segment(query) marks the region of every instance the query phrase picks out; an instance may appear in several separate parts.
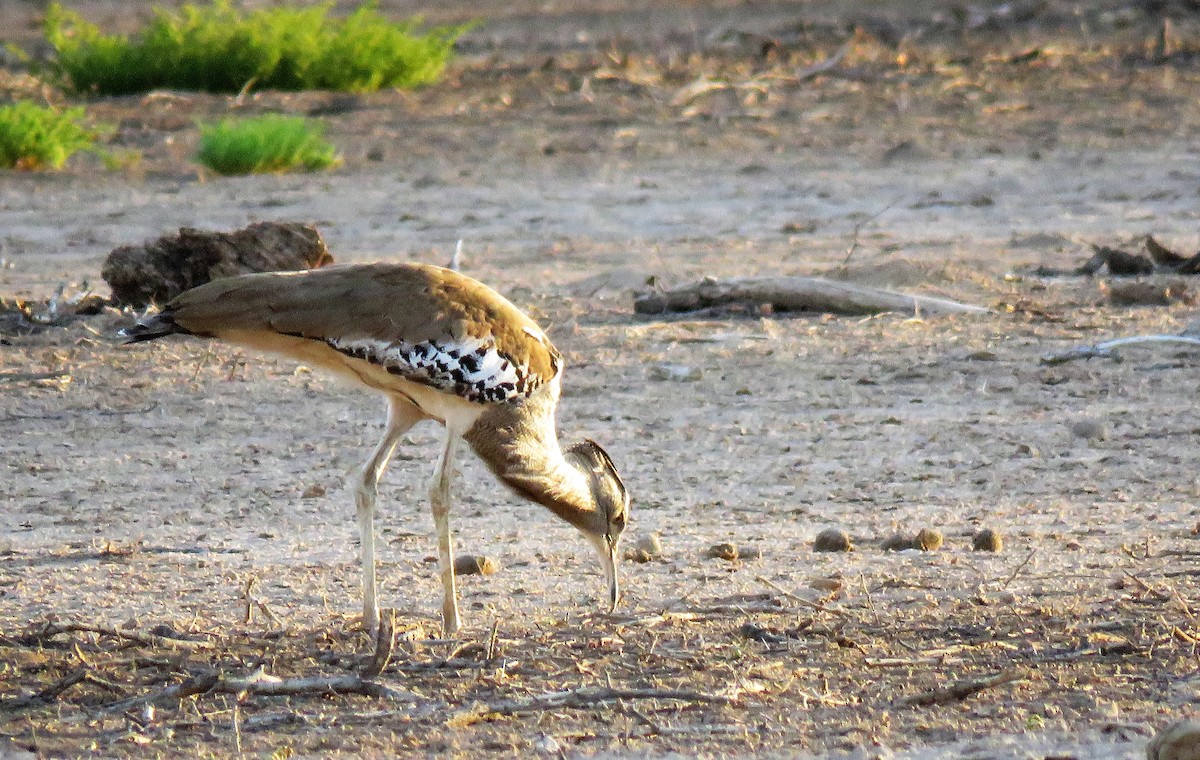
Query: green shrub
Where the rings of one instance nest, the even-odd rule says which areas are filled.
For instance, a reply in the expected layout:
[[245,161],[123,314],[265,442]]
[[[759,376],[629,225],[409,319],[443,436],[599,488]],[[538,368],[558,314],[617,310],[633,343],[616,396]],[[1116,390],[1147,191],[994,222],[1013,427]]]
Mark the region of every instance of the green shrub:
[[299,167],[310,172],[327,168],[339,163],[335,148],[324,139],[324,125],[302,118],[271,114],[247,119],[228,119],[215,124],[201,125],[201,139],[197,159],[203,165],[221,174],[234,175],[290,171]]
[[382,16],[370,1],[342,20],[328,18],[333,2],[306,8],[272,7],[245,14],[231,6],[230,0],[215,0],[208,6],[186,5],[174,14],[157,8],[148,28],[134,38],[105,34],[56,2],[48,8],[44,33],[56,52],[56,70],[75,90],[117,95],[166,88],[232,93],[251,85],[259,88],[284,90],[323,89],[364,92],[390,87],[409,88],[436,81],[450,56],[454,42],[468,27],[434,27],[423,34],[417,32],[417,22],[395,23]]
[[0,107],[0,167],[9,168],[34,169],[45,167],[59,169],[70,156],[81,150],[93,150],[96,133],[78,123],[84,116],[84,108],[74,108],[63,110],[39,106],[26,101]]

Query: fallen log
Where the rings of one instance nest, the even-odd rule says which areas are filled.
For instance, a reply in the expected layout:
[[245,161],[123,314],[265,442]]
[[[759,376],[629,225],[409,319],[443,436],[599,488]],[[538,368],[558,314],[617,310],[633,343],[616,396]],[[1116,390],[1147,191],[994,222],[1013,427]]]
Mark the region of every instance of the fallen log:
[[263,222],[229,233],[182,228],[177,235],[168,235],[144,244],[118,247],[109,254],[102,268],[102,276],[112,289],[115,305],[141,309],[152,303],[162,304],[184,291],[214,279],[251,272],[295,270],[314,268],[333,263],[333,258],[315,226],[297,223]]
[[722,280],[707,278],[697,283],[666,291],[643,294],[635,298],[634,309],[638,314],[657,314],[692,311],[719,306],[744,305],[769,308],[778,312],[805,312],[865,315],[888,312],[933,314],[972,313],[982,314],[991,312],[988,308],[939,298],[909,295],[897,292],[816,278],[791,276],[734,278]]

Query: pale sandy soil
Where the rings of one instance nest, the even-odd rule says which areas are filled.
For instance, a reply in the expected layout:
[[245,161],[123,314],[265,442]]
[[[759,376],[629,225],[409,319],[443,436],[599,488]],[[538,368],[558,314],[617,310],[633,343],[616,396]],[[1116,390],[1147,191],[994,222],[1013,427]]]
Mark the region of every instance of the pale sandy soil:
[[[362,696],[271,698],[213,695],[161,703],[152,719],[102,708],[209,670],[242,676],[259,666],[279,676],[349,673],[371,649],[354,627],[358,598],[356,530],[344,476],[361,463],[383,428],[381,401],[292,364],[194,340],[117,347],[112,315],[40,334],[5,336],[0,359],[0,700],[27,695],[77,671],[95,674],[44,707],[0,710],[0,733],[43,756],[415,755],[722,756],[948,758],[1139,758],[1152,731],[1195,708],[1200,474],[1196,470],[1195,350],[1128,348],[1124,360],[1042,366],[1044,353],[1127,334],[1178,332],[1195,318],[1192,306],[1112,308],[1094,281],[1005,277],[1030,265],[1075,266],[1091,241],[1135,245],[1147,232],[1189,254],[1200,246],[1199,76],[1193,52],[1148,62],[1157,17],[1103,16],[1122,9],[1049,5],[1043,16],[973,33],[938,28],[898,47],[880,24],[926,24],[934,12],[778,4],[571,7],[481,4],[438,12],[437,21],[485,15],[444,84],[410,95],[263,94],[242,109],[324,113],[347,161],[331,174],[226,179],[202,176],[188,160],[197,137],[192,120],[230,112],[228,98],[178,93],[88,103],[90,111],[119,127],[112,146],[141,150],[141,164],[115,173],[84,157],[59,174],[0,174],[0,296],[46,299],[61,282],[96,284],[107,251],[187,226],[229,229],[267,218],[316,222],[339,260],[446,260],[461,237],[467,272],[494,285],[545,324],[569,360],[560,419],[564,438],[593,437],[610,450],[635,498],[630,538],[661,532],[664,557],[624,567],[625,600],[614,618],[597,613],[602,583],[585,544],[542,509],[516,501],[469,460],[456,484],[455,530],[460,551],[497,557],[502,572],[462,583],[466,628],[456,642],[438,641],[432,529],[423,495],[440,431],[415,429],[384,480],[380,518],[383,595],[413,635],[381,680],[412,697],[397,704]],[[715,274],[822,274],[993,306],[990,317],[711,315],[657,321],[633,316],[632,295],[651,275],[668,284]],[[729,704],[634,699],[503,714],[505,700],[604,686],[683,688],[732,698]],[[38,639],[46,621],[193,633],[212,646],[178,651],[167,643],[125,649],[113,636],[76,632]],[[1026,678],[939,706],[906,706],[899,701],[956,681],[1016,670]],[[942,529],[947,541],[939,552],[882,552],[882,538],[922,527]],[[797,82],[786,78],[837,51],[852,19],[865,28],[833,72]],[[847,529],[857,546],[851,554],[814,554],[811,539],[829,526]],[[242,588],[250,580],[276,618],[245,623]],[[971,535],[985,525],[1005,536],[999,555],[971,552]],[[694,382],[655,381],[651,366],[666,363],[700,370]],[[784,42],[765,58],[731,29],[765,33]],[[720,541],[762,554],[732,563],[705,556]],[[679,92],[702,75],[729,87],[689,100]],[[1167,8],[1181,37],[1200,27],[1183,9]],[[780,637],[771,644],[748,637],[747,622]]]

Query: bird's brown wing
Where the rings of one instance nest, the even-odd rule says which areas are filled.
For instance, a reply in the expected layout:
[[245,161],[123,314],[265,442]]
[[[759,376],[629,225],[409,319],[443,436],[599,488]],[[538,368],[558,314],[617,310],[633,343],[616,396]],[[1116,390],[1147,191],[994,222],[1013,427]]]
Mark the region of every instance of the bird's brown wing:
[[220,338],[272,333],[322,341],[348,353],[361,350],[369,360],[390,346],[434,346],[447,351],[465,351],[481,345],[493,346],[500,355],[529,375],[529,383],[535,387],[550,381],[561,370],[561,357],[537,324],[504,297],[482,283],[453,271],[423,264],[370,264],[333,266],[300,272],[250,274],[217,280],[185,292],[167,304],[163,313],[189,333]]

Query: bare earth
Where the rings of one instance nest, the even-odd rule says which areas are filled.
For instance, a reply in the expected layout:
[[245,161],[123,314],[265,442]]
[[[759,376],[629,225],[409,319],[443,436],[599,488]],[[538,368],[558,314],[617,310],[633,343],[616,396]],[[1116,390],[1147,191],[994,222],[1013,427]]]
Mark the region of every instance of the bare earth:
[[[88,102],[90,114],[116,128],[108,148],[141,151],[141,160],[114,172],[83,156],[59,173],[0,174],[0,296],[46,300],[60,283],[97,285],[107,251],[188,226],[229,230],[267,218],[317,223],[339,261],[418,260],[444,264],[461,237],[465,271],[495,286],[545,324],[569,360],[560,420],[565,441],[587,436],[609,448],[635,498],[628,544],[660,532],[663,557],[624,566],[625,599],[614,617],[599,613],[602,581],[589,550],[569,527],[507,493],[470,460],[455,483],[457,549],[499,559],[501,573],[462,580],[466,629],[453,642],[439,639],[433,533],[423,492],[441,431],[420,427],[404,442],[381,491],[382,589],[404,635],[380,681],[403,697],[205,695],[106,709],[202,675],[349,676],[374,650],[358,626],[357,532],[345,480],[382,431],[382,401],[292,364],[190,339],[122,348],[112,334],[125,317],[110,314],[32,335],[4,335],[0,355],[0,728],[0,756],[371,756],[436,754],[877,758],[1137,758],[1153,731],[1196,708],[1200,542],[1196,351],[1167,346],[1127,348],[1122,358],[1042,366],[1042,354],[1123,335],[1180,332],[1195,315],[1192,306],[1108,306],[1097,280],[1005,277],[1033,265],[1076,266],[1092,241],[1136,247],[1147,232],[1189,255],[1200,246],[1200,50],[1179,45],[1200,31],[1186,4],[1069,6],[1053,0],[1028,14],[938,11],[943,4],[665,3],[480,3],[436,11],[434,22],[481,18],[443,84],[410,94],[255,94],[244,100],[174,92]],[[635,317],[631,297],[651,277],[664,284],[740,274],[818,274],[989,305],[985,318],[708,313],[661,320]],[[323,115],[346,160],[334,173],[227,179],[202,175],[191,161],[198,118],[278,110]],[[946,535],[940,551],[883,552],[882,539],[928,526]],[[5,2],[7,33],[23,44],[34,39],[38,3]],[[1016,678],[925,705],[906,703],[962,679]],[[813,536],[831,526],[850,532],[855,552],[814,553]],[[83,6],[97,21],[132,22],[123,5],[96,0]],[[972,552],[971,536],[986,525],[1004,536],[1000,554]],[[694,381],[657,380],[662,363],[700,371]],[[729,541],[742,551],[736,562],[707,557],[709,547]],[[3,89],[38,88],[7,70]],[[544,695],[582,689],[563,707]],[[399,16],[417,9],[384,1]]]

